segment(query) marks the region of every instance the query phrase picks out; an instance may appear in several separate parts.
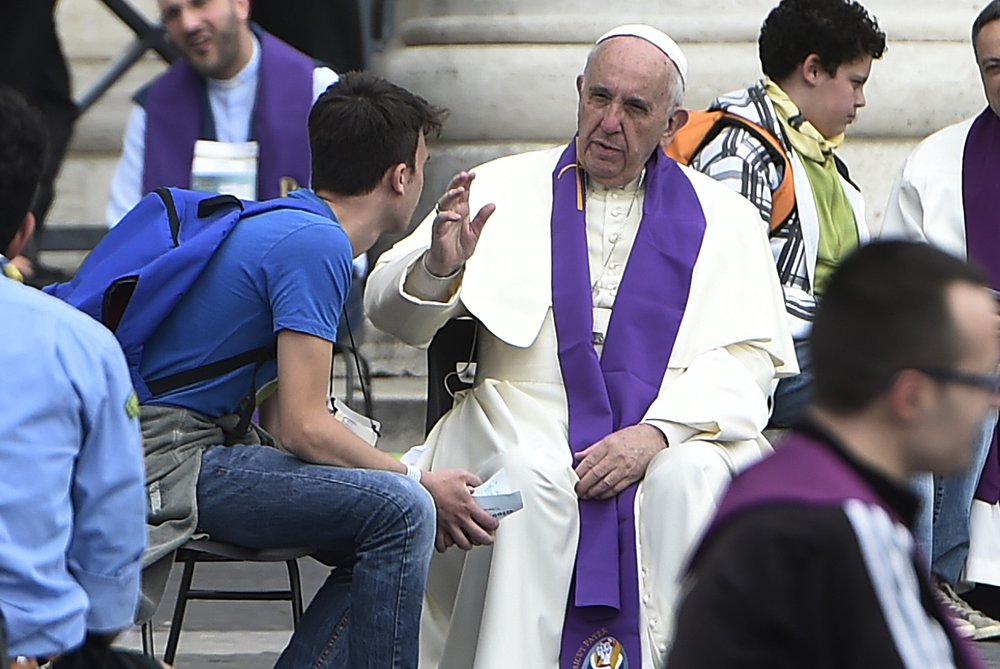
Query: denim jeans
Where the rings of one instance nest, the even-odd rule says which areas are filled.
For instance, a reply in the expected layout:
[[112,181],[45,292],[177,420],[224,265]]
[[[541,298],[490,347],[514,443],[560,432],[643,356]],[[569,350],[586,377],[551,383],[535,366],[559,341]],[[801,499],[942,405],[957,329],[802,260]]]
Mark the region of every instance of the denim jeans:
[[915,534],[918,545],[930,564],[930,571],[940,580],[953,586],[957,583],[965,564],[969,548],[969,522],[971,507],[997,422],[997,412],[991,412],[985,420],[974,447],[973,455],[969,468],[958,474],[946,477],[924,474],[915,477],[912,486],[921,500],[921,508],[916,521]]
[[423,594],[436,530],[434,501],[421,485],[397,473],[308,464],[282,451],[266,446],[213,447],[205,450],[197,490],[198,528],[217,540],[255,548],[311,546],[325,563],[338,565],[310,603],[291,640],[275,666],[280,669],[333,668],[416,668],[418,655],[418,633]]
[[811,367],[811,357],[808,338],[794,341],[795,350],[801,372],[795,376],[781,379],[778,383],[773,396],[774,407],[768,425],[773,428],[791,428],[803,414],[811,399],[812,372]]

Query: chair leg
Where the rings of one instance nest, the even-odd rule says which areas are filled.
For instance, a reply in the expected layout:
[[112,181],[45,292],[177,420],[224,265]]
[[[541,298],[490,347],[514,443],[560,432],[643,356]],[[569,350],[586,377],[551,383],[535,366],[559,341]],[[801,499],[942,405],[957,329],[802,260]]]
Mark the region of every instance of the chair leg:
[[143,654],[151,658],[155,658],[155,648],[153,636],[152,620],[149,620],[141,625],[141,630],[142,648]]
[[286,560],[286,566],[288,571],[293,623],[293,629],[297,627],[299,621],[303,614],[303,606],[300,573],[298,563],[296,559]]
[[197,561],[192,555],[185,558],[184,567],[172,618],[171,625],[163,660],[168,664],[173,664],[175,657],[182,625],[195,566]]

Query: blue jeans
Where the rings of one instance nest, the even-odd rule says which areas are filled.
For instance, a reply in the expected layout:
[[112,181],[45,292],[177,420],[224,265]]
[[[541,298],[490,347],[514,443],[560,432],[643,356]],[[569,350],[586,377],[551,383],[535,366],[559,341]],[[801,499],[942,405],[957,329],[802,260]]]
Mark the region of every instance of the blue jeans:
[[913,489],[921,499],[921,508],[916,521],[914,532],[918,545],[930,564],[930,570],[938,579],[953,586],[957,583],[965,564],[969,548],[970,517],[971,507],[997,422],[997,413],[992,411],[984,422],[979,436],[974,446],[973,456],[969,468],[958,474],[946,477],[922,474],[914,478]]
[[769,423],[770,428],[792,428],[803,414],[811,400],[812,373],[811,368],[811,356],[808,338],[794,341],[795,350],[801,372],[795,376],[781,379],[778,383],[773,396],[774,407]]
[[206,449],[197,488],[198,528],[217,540],[255,548],[312,546],[325,563],[338,565],[310,603],[291,640],[276,664],[277,669],[335,668],[413,668],[417,667],[419,616],[436,529],[434,501],[420,484],[391,472],[312,465],[271,447],[239,445]]

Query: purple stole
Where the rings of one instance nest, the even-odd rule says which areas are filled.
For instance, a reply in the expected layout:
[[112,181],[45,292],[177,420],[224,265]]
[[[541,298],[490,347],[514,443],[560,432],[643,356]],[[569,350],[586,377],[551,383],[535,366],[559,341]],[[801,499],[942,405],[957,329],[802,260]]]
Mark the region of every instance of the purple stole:
[[[703,540],[706,544],[720,527],[732,518],[752,507],[778,503],[792,503],[808,506],[835,506],[848,499],[854,499],[884,508],[897,523],[903,521],[839,455],[815,439],[797,432],[792,432],[779,442],[775,453],[735,478],[728,489]],[[697,560],[697,553],[691,560]]]
[[[258,31],[261,53],[257,92],[251,127],[251,137],[259,143],[258,168],[258,200],[277,198],[281,193],[281,178],[290,177],[304,188],[310,184],[311,164],[307,120],[313,101],[313,60],[266,32]],[[160,186],[190,187],[194,148],[196,139],[214,139],[214,126],[206,95],[204,78],[182,57],[149,87],[144,107],[146,112],[144,167],[142,187],[145,194]]]
[[[729,521],[750,509],[772,504],[794,504],[804,506],[841,506],[846,500],[853,499],[884,509],[896,522],[902,522],[899,517],[843,458],[818,440],[798,432],[792,432],[778,443],[775,453],[748,469],[733,480],[718,508],[715,516],[691,560],[696,563],[707,545]],[[937,619],[946,633],[956,658],[968,669],[985,669],[981,660],[966,641],[960,638],[948,622],[948,615],[941,607],[936,606]]]
[[[989,286],[995,290],[1000,289],[1000,217],[997,212],[1000,207],[1000,188],[997,180],[1000,173],[1000,120],[988,106],[974,121],[967,136],[963,156],[962,189],[966,237],[967,258],[983,269],[989,280]],[[975,497],[990,504],[996,504],[1000,499],[1000,458],[997,434],[995,430]]]
[[[646,184],[642,218],[616,300],[600,360],[593,345],[593,303],[586,234],[584,173],[577,163],[575,139],[564,151],[553,173],[552,242],[552,299],[561,371],[567,394],[570,448],[574,454],[618,430],[639,423],[658,393],[686,307],[694,268],[707,224],[694,188],[675,162],[657,150],[646,166]],[[560,663],[563,669],[579,669],[592,654],[615,660],[626,655],[621,667],[640,668],[641,656],[634,505],[636,484],[609,501],[579,500],[580,534],[563,632]]]

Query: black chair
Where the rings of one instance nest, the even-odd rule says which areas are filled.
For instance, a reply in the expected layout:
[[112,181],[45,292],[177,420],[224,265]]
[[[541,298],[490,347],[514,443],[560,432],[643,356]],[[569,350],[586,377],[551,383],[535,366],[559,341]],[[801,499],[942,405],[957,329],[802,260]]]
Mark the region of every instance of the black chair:
[[456,372],[468,363],[475,363],[477,355],[475,334],[478,321],[469,317],[451,320],[438,330],[427,349],[427,399],[425,421],[425,436],[437,422],[453,406],[453,393],[468,388],[472,385],[461,380]]
[[[184,564],[163,659],[167,664],[172,664],[175,658],[187,604],[192,600],[231,601],[288,601],[291,605],[293,629],[297,626],[303,612],[303,605],[300,574],[297,559],[314,552],[307,548],[269,549],[257,550],[211,540],[198,538],[190,540],[176,552],[175,562]],[[277,590],[226,590],[193,588],[192,584],[196,564],[208,562],[284,562],[288,573],[288,588]],[[143,652],[151,657],[155,655],[151,621],[142,625],[142,638]]]

